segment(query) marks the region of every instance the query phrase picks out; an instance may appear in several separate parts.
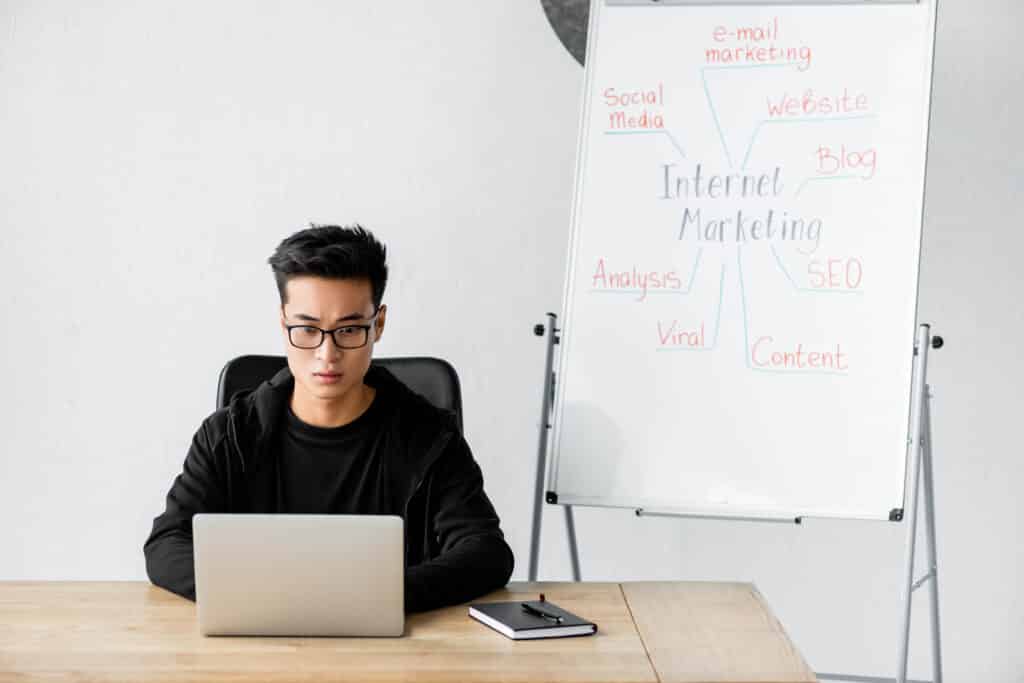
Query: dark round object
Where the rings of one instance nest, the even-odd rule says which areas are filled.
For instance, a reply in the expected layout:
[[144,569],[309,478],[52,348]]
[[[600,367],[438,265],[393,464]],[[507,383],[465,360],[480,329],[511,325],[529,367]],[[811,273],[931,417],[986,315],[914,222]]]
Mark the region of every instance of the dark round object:
[[931,345],[933,349],[941,349],[944,345],[944,339],[940,336],[937,335],[932,337],[931,341]]
[[540,0],[541,4],[550,23],[556,34],[566,49],[576,60],[579,64],[584,65],[585,57],[589,11],[589,0]]
[[543,336],[545,332],[545,326],[541,324],[536,324],[533,329],[535,336]]

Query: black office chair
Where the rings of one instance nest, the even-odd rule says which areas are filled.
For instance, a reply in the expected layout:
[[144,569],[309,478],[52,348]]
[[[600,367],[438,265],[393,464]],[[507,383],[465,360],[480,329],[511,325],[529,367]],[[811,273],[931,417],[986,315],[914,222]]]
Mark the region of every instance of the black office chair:
[[[449,363],[441,359],[430,357],[373,358],[372,365],[383,367],[412,390],[436,406],[454,413],[459,431],[462,432],[462,410],[460,385],[457,373]],[[240,390],[251,389],[271,378],[287,364],[286,358],[281,356],[245,355],[230,360],[221,371],[218,383],[217,398],[217,409],[226,406],[234,394]]]

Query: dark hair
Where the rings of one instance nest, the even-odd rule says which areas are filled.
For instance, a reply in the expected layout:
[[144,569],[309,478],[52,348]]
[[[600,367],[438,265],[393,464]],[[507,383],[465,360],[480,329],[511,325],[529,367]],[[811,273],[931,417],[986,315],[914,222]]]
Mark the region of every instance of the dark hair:
[[293,276],[310,275],[341,279],[368,279],[371,285],[374,307],[380,307],[387,280],[386,249],[369,231],[357,224],[345,227],[333,225],[312,225],[308,228],[300,231],[283,240],[268,261],[273,270],[282,305],[286,303],[286,284]]

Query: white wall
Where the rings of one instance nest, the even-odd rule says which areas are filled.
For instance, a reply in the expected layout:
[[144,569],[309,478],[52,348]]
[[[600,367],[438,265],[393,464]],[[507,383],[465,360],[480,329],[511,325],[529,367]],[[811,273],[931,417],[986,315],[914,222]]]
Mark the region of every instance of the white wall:
[[[144,579],[141,546],[198,423],[212,410],[218,369],[233,354],[282,352],[275,324],[276,295],[266,259],[281,238],[309,221],[361,221],[389,243],[392,269],[389,327],[380,355],[431,354],[449,358],[463,375],[468,433],[519,561],[515,578],[525,578],[543,348],[529,328],[560,307],[582,72],[553,36],[538,2],[252,2],[76,3],[56,1],[0,3],[0,315],[4,319],[0,366],[7,390],[0,398],[0,579]],[[1014,385],[1024,369],[1018,349],[1024,321],[1016,296],[1024,281],[1015,263],[1024,244],[1014,192],[1024,173],[1019,159],[1022,58],[1012,50],[1024,9],[1015,2],[945,3],[940,12],[920,313],[949,343],[932,358],[941,583],[947,681],[1024,681],[1024,605],[1018,583],[1024,559],[1015,523],[1024,510],[1015,493],[1024,472],[1014,427],[1021,404]],[[802,527],[636,518],[623,510],[579,509],[576,517],[585,579],[740,579],[755,580],[813,667],[819,670],[891,676],[896,656],[902,526],[851,522],[810,522]],[[541,578],[565,579],[569,574],[560,509],[547,507],[544,529]],[[921,592],[913,644],[911,675],[928,677],[926,602]]]

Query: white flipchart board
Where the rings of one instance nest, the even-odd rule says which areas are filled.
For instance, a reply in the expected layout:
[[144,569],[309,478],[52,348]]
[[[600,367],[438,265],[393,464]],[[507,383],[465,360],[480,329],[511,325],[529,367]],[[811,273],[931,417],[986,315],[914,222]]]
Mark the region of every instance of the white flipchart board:
[[548,501],[696,514],[782,518],[810,516],[875,519],[900,519],[904,498],[935,13],[934,2],[805,4],[594,1],[592,5],[548,484]]

